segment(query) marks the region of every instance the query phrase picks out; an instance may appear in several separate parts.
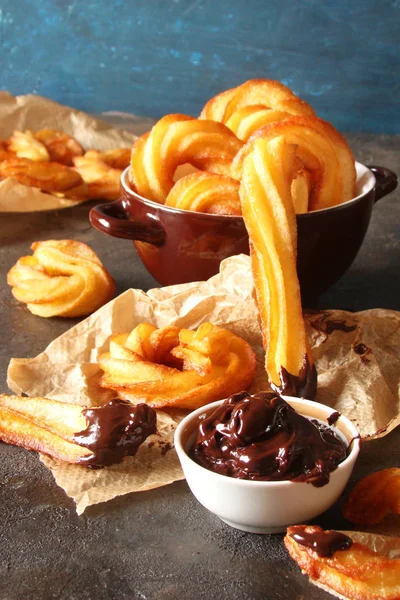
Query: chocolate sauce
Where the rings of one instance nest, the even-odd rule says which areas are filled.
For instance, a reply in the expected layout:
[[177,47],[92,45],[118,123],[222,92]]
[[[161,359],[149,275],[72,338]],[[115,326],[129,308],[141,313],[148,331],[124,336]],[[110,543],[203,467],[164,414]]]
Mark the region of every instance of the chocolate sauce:
[[340,417],[341,415],[341,413],[337,411],[334,411],[327,419],[328,424],[331,426],[335,424]]
[[368,355],[372,353],[372,350],[368,346],[363,343],[359,343],[353,347],[354,352],[360,356],[361,360],[364,364],[368,364],[370,362],[368,358],[367,359]]
[[271,388],[278,394],[280,394],[313,400],[316,396],[317,386],[317,372],[314,364],[310,367],[310,362],[307,354],[304,358],[302,367],[298,376],[292,375],[282,366],[279,374],[281,383],[280,386],[276,386],[273,382],[270,382]]
[[324,323],[323,331],[329,335],[335,331],[341,331],[346,333],[354,331],[356,329],[356,325],[347,325],[345,321],[341,320],[325,320]]
[[321,557],[332,557],[335,552],[339,550],[344,550],[349,548],[353,545],[353,540],[344,534],[336,531],[325,531],[319,528],[318,529],[313,527],[313,531],[306,531],[306,527],[296,527],[297,531],[289,534],[296,542],[313,550]]
[[192,454],[193,459],[205,468],[224,475],[244,479],[271,481],[287,480],[308,482],[319,488],[328,483],[330,474],[347,456],[347,445],[330,427],[316,420],[310,420],[297,413],[288,403],[274,393],[260,392],[251,396],[246,391],[232,396],[214,410],[212,414],[200,423],[196,442]]
[[128,455],[135,455],[140,445],[145,441],[147,437],[156,432],[156,413],[154,409],[145,404],[133,405],[126,400],[114,399],[104,406],[85,409],[83,413],[86,418],[87,425],[86,429],[74,435],[74,440],[78,445],[88,448],[93,454],[81,458],[78,462],[92,468],[104,466],[120,462]]

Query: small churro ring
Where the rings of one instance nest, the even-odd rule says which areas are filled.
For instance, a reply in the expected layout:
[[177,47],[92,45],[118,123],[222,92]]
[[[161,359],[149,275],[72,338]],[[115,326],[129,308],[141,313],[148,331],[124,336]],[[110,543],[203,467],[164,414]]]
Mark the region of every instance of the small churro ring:
[[177,168],[181,165],[189,163],[198,169],[229,176],[230,165],[234,157],[243,145],[230,129],[222,124],[178,114],[172,114],[164,117],[153,127],[151,131],[137,140],[132,148],[130,178],[131,183],[137,193],[146,198],[163,204],[174,184],[174,175]]
[[185,176],[178,180],[169,193],[164,205],[182,209],[207,213],[226,215],[241,215],[241,207],[239,195],[239,182],[232,178],[207,172],[197,172]]
[[315,210],[324,208],[344,202],[354,197],[356,176],[354,157],[347,143],[341,134],[330,124],[315,117],[293,117],[289,119],[274,123],[256,131],[247,143],[237,155],[232,163],[231,176],[239,180],[241,179],[244,158],[252,151],[255,140],[262,138],[268,142],[278,137],[283,137],[288,147],[294,148],[298,161],[298,165],[292,180],[300,176],[303,180],[303,184],[309,186],[309,197],[308,210]]
[[129,334],[118,334],[111,337],[109,352],[101,354],[98,360],[103,373],[100,383],[105,388],[115,390],[120,398],[128,400],[134,403],[144,402],[154,407],[173,407],[192,410],[215,400],[221,399],[245,388],[251,383],[255,370],[255,356],[250,346],[242,339],[227,330],[205,322],[195,331],[180,329],[174,326],[170,326],[159,329],[147,323],[141,323]]
[[212,119],[227,124],[229,120],[237,110],[245,107],[257,105],[276,111],[284,111],[292,115],[306,115],[313,116],[315,113],[311,106],[299,98],[285,85],[277,81],[265,79],[250,80],[235,88],[228,90],[219,94],[207,102],[200,115],[200,119]]
[[51,240],[32,243],[33,255],[20,258],[8,273],[7,282],[13,288],[12,293],[17,300],[26,304],[28,308],[33,314],[44,317],[58,316],[73,317],[86,315],[95,311],[112,298],[115,292],[115,283],[104,267],[95,253],[84,243],[72,240]]

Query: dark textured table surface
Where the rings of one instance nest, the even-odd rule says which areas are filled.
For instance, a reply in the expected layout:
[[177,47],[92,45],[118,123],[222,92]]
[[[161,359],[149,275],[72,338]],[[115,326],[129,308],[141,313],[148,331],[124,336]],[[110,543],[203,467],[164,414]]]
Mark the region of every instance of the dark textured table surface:
[[[312,586],[286,554],[281,535],[263,536],[244,533],[230,528],[200,506],[190,492],[184,481],[152,491],[128,495],[88,509],[81,518],[76,515],[74,504],[54,482],[51,474],[40,462],[36,454],[0,443],[0,600],[61,598],[74,600],[133,599],[197,600],[214,598],[234,600],[297,599],[329,599],[330,595]],[[147,289],[156,285],[134,254],[130,242],[106,237],[90,227],[87,217],[90,203],[62,211],[32,214],[1,214],[0,219],[0,257],[1,261],[0,326],[2,341],[0,348],[1,391],[6,391],[6,370],[10,358],[34,356],[76,321],[35,317],[13,299],[5,280],[6,273],[19,257],[28,253],[30,244],[37,239],[72,238],[86,242],[96,251],[116,279],[119,293],[130,287]],[[398,274],[400,250],[400,195],[397,191],[375,206],[371,223],[365,242],[352,268],[319,302],[321,308],[343,308],[355,310],[377,307],[400,309]],[[399,172],[400,136],[353,134],[348,136],[356,156],[362,163],[385,165]],[[398,428],[384,439],[365,444],[352,478],[352,483],[372,470],[397,465],[400,432]],[[340,503],[317,519],[317,523],[329,528],[350,528],[341,515]]]

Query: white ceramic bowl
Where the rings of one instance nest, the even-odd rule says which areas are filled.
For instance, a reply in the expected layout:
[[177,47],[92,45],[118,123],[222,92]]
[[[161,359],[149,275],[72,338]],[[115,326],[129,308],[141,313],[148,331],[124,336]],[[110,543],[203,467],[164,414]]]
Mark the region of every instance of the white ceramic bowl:
[[[244,531],[263,534],[281,532],[291,525],[304,523],[325,511],[337,500],[343,491],[350,477],[360,449],[360,441],[357,429],[347,417],[340,416],[334,427],[340,431],[349,443],[353,439],[349,455],[331,474],[329,483],[322,487],[318,488],[309,483],[288,481],[257,481],[238,479],[215,473],[201,466],[188,456],[196,440],[199,423],[224,401],[217,401],[190,413],[178,426],[175,433],[175,446],[188,484],[192,492],[201,504],[231,526]],[[283,396],[285,400],[300,414],[326,422],[328,417],[335,411],[331,408],[316,402]]]

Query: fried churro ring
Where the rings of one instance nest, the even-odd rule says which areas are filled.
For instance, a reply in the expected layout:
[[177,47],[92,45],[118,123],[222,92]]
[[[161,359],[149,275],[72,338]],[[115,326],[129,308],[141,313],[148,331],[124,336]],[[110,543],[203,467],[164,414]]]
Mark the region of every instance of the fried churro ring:
[[276,392],[313,399],[316,392],[316,372],[309,349],[302,311],[300,289],[296,270],[297,238],[296,218],[290,191],[291,171],[296,167],[293,153],[287,151],[287,145],[284,139],[280,137],[267,141],[260,136],[253,142],[251,152],[246,153],[243,163],[243,170],[240,192],[243,218],[250,238],[252,269],[262,327],[263,340],[266,353],[265,365],[271,386]]
[[400,468],[390,468],[378,471],[360,480],[356,485],[352,491],[344,506],[343,511],[345,518],[354,523],[365,525],[372,525],[381,522],[388,513],[400,514]]
[[13,133],[8,142],[8,149],[16,154],[17,158],[25,158],[34,161],[50,161],[50,156],[45,145],[40,140],[36,139],[35,135],[30,131],[23,132],[15,130]]
[[94,159],[94,150],[82,156],[74,158],[75,169],[81,176],[83,180],[87,185],[88,189],[88,197],[92,199],[98,199],[115,200],[120,197],[120,181],[122,170],[111,167],[100,159]]
[[233,131],[240,140],[247,142],[253,133],[254,133],[259,129],[272,123],[284,120],[290,118],[292,115],[288,112],[281,110],[275,110],[259,105],[250,105],[237,109],[226,122],[226,126]]
[[77,172],[70,168],[57,163],[47,162],[35,162],[25,158],[8,159],[0,163],[0,178],[12,177],[20,183],[27,186],[37,187],[46,192],[65,192],[70,189],[74,188],[83,183],[82,177]]
[[242,339],[228,331],[208,323],[202,324],[196,332],[171,326],[158,329],[147,323],[142,323],[129,334],[118,334],[111,337],[109,352],[101,354],[98,359],[100,367],[104,372],[100,382],[104,388],[115,390],[119,397],[135,403],[144,402],[154,407],[171,407],[193,410],[208,403],[228,396],[247,387],[252,381],[255,371],[255,356],[250,346]]
[[[142,404],[136,407],[125,405],[120,401],[112,401],[106,406],[87,409],[80,406],[40,397],[24,397],[0,395],[0,440],[32,450],[42,452],[54,458],[73,464],[83,464],[89,466],[103,466],[121,461],[126,454],[134,455],[142,442],[156,431],[156,414],[150,407]],[[95,437],[102,435],[101,444],[97,447]],[[120,451],[121,446],[132,445],[127,451]],[[106,426],[111,422],[113,427]],[[95,422],[96,428],[92,427]]]
[[311,106],[299,98],[285,85],[277,81],[265,79],[250,80],[235,88],[228,90],[217,95],[207,102],[200,114],[200,119],[211,119],[228,125],[228,121],[232,118],[235,112],[242,108],[250,106],[257,106],[276,111],[283,111],[292,115],[306,115],[313,116],[315,113]]
[[197,172],[183,177],[177,181],[169,193],[164,205],[182,209],[206,213],[225,215],[241,215],[241,207],[239,195],[239,182],[232,178],[207,172]]
[[146,134],[137,140],[132,148],[130,176],[131,183],[137,193],[146,198],[163,204],[174,184],[174,175],[177,168],[181,165],[189,163],[198,169],[229,176],[230,165],[234,157],[243,145],[233,132],[221,123],[205,120],[199,120],[188,116],[177,114],[172,114],[164,117],[153,127],[150,133]]
[[262,138],[268,142],[282,136],[285,140],[288,146],[294,146],[297,159],[297,168],[291,171],[292,181],[300,179],[309,191],[308,210],[318,210],[347,201],[355,196],[356,175],[354,157],[347,143],[341,134],[330,124],[315,117],[291,117],[291,118],[257,130],[233,161],[230,175],[240,181],[244,158],[251,152],[256,139]]
[[34,242],[31,247],[34,252],[33,256],[25,256],[19,259],[7,274],[7,282],[12,288],[13,295],[17,300],[26,304],[28,308],[33,314],[44,317],[60,316],[71,317],[76,317],[90,314],[99,308],[113,297],[115,292],[115,283],[104,267],[95,253],[84,243],[72,240],[51,240],[40,242]]
[[373,551],[363,544],[353,541],[350,547],[335,551],[332,556],[321,556],[313,549],[295,540],[296,535],[304,536],[304,534],[318,537],[319,542],[326,542],[325,538],[337,532],[325,531],[319,527],[299,525],[288,528],[284,541],[286,547],[291,557],[310,578],[316,584],[326,586],[330,592],[339,594],[351,600],[398,600],[400,596],[400,559],[393,559]]
[[57,162],[61,164],[69,166],[73,164],[73,158],[77,156],[82,156],[84,152],[83,149],[76,139],[60,131],[48,128],[44,128],[33,134],[35,139],[42,143],[46,148],[48,152],[50,161]]

